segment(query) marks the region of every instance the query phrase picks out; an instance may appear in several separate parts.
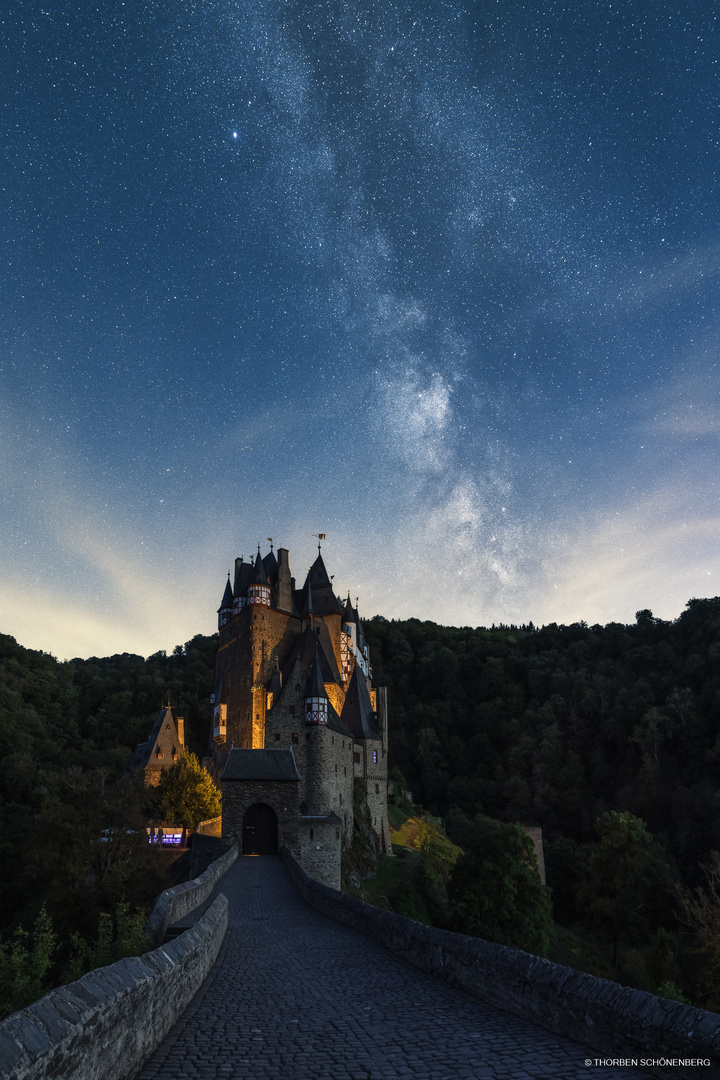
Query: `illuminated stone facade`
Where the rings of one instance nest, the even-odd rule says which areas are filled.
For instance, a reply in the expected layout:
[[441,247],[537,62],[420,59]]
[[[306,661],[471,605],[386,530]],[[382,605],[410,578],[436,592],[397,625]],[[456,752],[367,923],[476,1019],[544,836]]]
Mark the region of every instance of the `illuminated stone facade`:
[[[380,850],[391,851],[387,813],[387,698],[385,688],[373,689],[369,654],[359,617],[349,598],[344,604],[336,598],[320,553],[299,590],[291,576],[287,549],[248,561],[237,558],[233,583],[228,580],[218,614],[219,634],[212,738],[205,764],[223,790],[223,837],[228,843],[236,839],[254,844],[247,822],[251,806],[268,805],[277,817],[279,845],[285,844],[311,875],[339,888],[341,850],[352,841],[354,779],[365,781],[370,817]],[[288,794],[280,809],[277,793],[270,799],[268,785],[284,784]],[[271,751],[289,751],[298,774],[291,778],[286,758]],[[291,825],[288,806],[296,806]],[[248,758],[247,750],[259,752]]]
[[137,746],[127,772],[143,769],[146,783],[157,787],[163,770],[168,769],[180,759],[185,752],[184,733],[184,717],[174,717],[170,705],[162,708],[147,741]]

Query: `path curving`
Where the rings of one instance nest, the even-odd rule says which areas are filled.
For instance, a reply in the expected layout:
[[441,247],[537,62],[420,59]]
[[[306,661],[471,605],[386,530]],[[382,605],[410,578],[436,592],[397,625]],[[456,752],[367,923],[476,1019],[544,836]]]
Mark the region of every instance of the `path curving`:
[[[229,900],[229,927],[218,960],[183,1017],[140,1071],[136,1080],[451,1080],[585,1080],[598,1068],[584,1064],[603,1055],[495,1009],[417,970],[364,936],[315,912],[298,895],[279,857],[240,857],[218,884]],[[619,1080],[645,1070],[601,1067],[602,1080]]]

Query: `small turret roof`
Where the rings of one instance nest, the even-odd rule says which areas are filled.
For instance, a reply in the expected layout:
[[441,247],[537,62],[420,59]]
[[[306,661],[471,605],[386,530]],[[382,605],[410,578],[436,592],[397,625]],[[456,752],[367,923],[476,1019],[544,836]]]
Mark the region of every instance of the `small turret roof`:
[[255,562],[255,571],[252,577],[250,584],[257,585],[268,585],[268,581],[264,565],[260,555],[259,545],[257,555]]
[[232,609],[233,605],[233,591],[230,582],[230,575],[228,572],[228,577],[221,603],[219,610]]
[[373,711],[365,677],[356,665],[350,682],[341,714],[341,720],[352,733],[355,738],[380,740],[381,736],[378,728],[376,715]]
[[343,622],[347,625],[358,622],[358,615],[356,609],[353,608],[349,592],[343,610]]
[[321,664],[317,641],[315,645],[314,656],[310,668],[306,688],[306,697],[322,697],[327,699],[321,668]]
[[262,560],[268,582],[272,585],[277,584],[278,566],[278,562],[272,549]]

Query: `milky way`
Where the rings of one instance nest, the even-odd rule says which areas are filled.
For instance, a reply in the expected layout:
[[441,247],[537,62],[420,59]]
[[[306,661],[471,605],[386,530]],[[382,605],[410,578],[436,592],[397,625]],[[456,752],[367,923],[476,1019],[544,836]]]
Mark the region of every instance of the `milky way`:
[[169,648],[199,632],[211,632],[228,567],[269,537],[288,549],[298,578],[314,556],[312,533],[327,532],[324,554],[338,590],[360,596],[361,613],[465,623],[632,620],[638,608],[672,619],[691,596],[716,595],[718,588],[718,257],[720,252],[718,24],[712,4],[504,1],[401,4],[258,2],[70,4],[43,6],[30,1],[3,15],[0,444],[2,467],[3,632],[60,656]]

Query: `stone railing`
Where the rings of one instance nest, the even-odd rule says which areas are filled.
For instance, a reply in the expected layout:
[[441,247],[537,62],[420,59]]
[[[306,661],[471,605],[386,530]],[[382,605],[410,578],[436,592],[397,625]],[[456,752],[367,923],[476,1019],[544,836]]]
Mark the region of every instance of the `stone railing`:
[[147,923],[147,931],[151,945],[156,948],[164,939],[168,926],[178,921],[205,901],[212,893],[218,881],[232,866],[239,854],[239,845],[234,845],[224,855],[217,859],[198,877],[192,880],[178,885],[161,893],[156,901]]
[[219,838],[221,836],[222,816],[220,815],[212,819],[209,819],[200,823],[195,830],[195,835],[205,835]]
[[193,998],[214,963],[227,928],[228,914],[227,898],[221,893],[197,924],[170,943],[140,957],[129,958],[91,972],[72,984],[50,991],[42,999],[0,1022],[0,1076],[5,1080],[45,1080],[49,1077],[61,1077],[65,1080],[128,1080],[160,1043]]
[[[433,928],[371,905],[322,884],[309,877],[285,847],[280,851],[300,894],[315,910],[367,935],[422,970],[458,986],[484,1002],[539,1025],[556,1034],[573,1038],[597,1051],[600,1059],[623,1059],[669,1080],[684,1077],[720,1078],[720,1016],[604,980],[517,950],[475,938]],[[587,1059],[595,1064],[597,1055],[590,1052]]]

